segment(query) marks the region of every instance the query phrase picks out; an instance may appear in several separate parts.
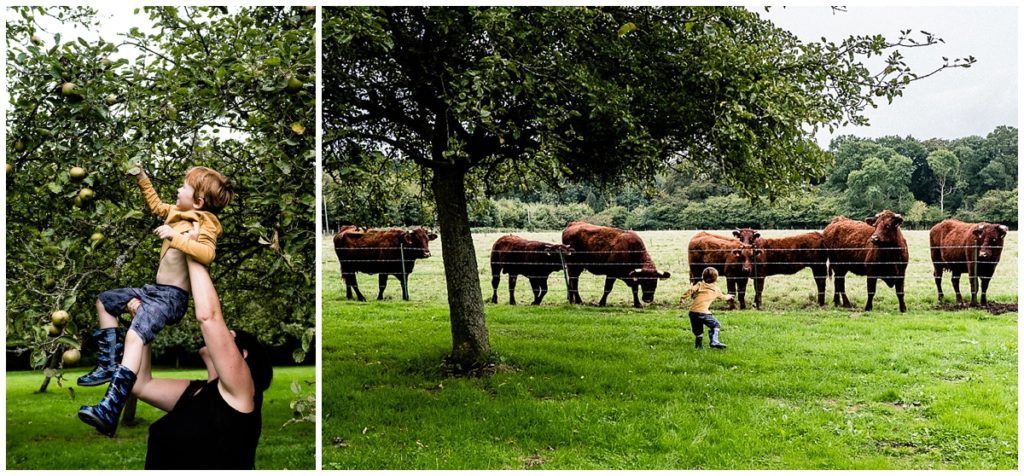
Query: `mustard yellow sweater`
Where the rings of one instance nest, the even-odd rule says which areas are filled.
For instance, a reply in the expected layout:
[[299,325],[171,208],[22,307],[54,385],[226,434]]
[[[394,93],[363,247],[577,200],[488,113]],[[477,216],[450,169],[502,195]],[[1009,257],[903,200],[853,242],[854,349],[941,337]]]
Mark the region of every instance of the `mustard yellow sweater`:
[[718,289],[716,285],[700,281],[685,292],[682,298],[684,300],[692,296],[693,300],[689,308],[689,312],[709,313],[711,304],[714,300],[720,298],[725,299],[729,296],[724,294]]
[[[222,228],[220,222],[214,214],[207,211],[198,210],[182,211],[178,210],[172,205],[161,202],[148,177],[143,177],[138,183],[148,207],[155,215],[165,218],[165,224],[170,225],[178,234],[171,239],[163,241],[160,255],[161,259],[169,248],[178,249],[198,262],[207,266],[214,261],[217,239],[222,233]],[[192,240],[182,234],[192,230],[194,222],[199,224],[199,235],[197,240]]]

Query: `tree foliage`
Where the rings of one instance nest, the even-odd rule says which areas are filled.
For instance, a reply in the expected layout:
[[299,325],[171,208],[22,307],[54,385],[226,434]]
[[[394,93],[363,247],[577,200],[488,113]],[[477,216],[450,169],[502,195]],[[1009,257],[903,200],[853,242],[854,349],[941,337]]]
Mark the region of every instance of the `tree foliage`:
[[[288,341],[307,351],[314,326],[315,194],[315,58],[314,15],[292,8],[154,7],[136,11],[137,25],[126,25],[117,38],[66,38],[43,30],[48,23],[75,21],[97,25],[96,12],[90,9],[18,7],[8,9],[7,73],[10,102],[7,113],[7,348],[33,351],[32,364],[38,366],[61,347],[77,347],[96,325],[95,298],[104,289],[141,286],[154,280],[161,242],[150,233],[161,221],[147,212],[133,177],[125,173],[135,162],[144,165],[164,201],[172,201],[188,167],[199,165],[211,166],[232,178],[237,197],[219,216],[224,229],[211,270],[230,326],[254,331],[271,345]],[[192,352],[199,340],[198,327],[187,320],[156,339],[154,348],[177,344]],[[69,309],[73,320],[58,339],[42,330],[55,309]],[[84,179],[74,179],[68,172],[75,165],[87,170]],[[75,83],[74,95],[62,95],[62,84]],[[96,193],[93,199],[78,198],[86,186]],[[96,231],[105,237],[100,241],[89,240]],[[42,44],[30,40],[35,33]]]

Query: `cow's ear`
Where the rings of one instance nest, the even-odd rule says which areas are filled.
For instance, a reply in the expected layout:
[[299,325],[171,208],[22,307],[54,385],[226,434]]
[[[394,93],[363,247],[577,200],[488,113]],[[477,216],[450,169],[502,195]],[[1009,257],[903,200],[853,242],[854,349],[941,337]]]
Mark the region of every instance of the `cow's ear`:
[[980,238],[981,237],[983,232],[984,232],[984,225],[980,224],[979,225],[975,227],[972,231],[972,233],[976,238]]
[[753,236],[753,237],[755,240],[761,237],[759,232],[755,232]]
[[665,280],[663,279],[669,279],[671,276],[672,275],[668,272],[664,272],[660,274],[659,279]]
[[999,229],[1001,233],[1001,237],[1006,235],[1008,232],[1008,227],[1004,225],[999,225]]
[[414,242],[413,241],[414,233],[411,231],[407,231],[403,233],[403,237],[402,239],[405,244],[410,245]]
[[737,229],[732,232],[732,233],[734,237],[739,238],[740,238],[740,231]]
[[871,217],[866,217],[864,221],[868,224],[872,226],[875,226],[876,220],[877,218],[873,216]]
[[549,245],[545,245],[544,250],[544,252],[547,256],[551,256],[555,250],[554,251],[554,246]]
[[432,241],[437,239],[438,237],[439,236],[435,233],[429,233],[428,236],[428,241]]
[[894,218],[895,220],[895,224],[896,226],[900,226],[904,221],[904,219],[901,214],[895,214]]
[[628,277],[632,279],[636,280],[638,275],[639,276],[642,272],[642,268],[636,268],[628,273]]
[[732,251],[733,255],[737,256],[741,256],[742,252],[740,249],[735,249],[733,250]]

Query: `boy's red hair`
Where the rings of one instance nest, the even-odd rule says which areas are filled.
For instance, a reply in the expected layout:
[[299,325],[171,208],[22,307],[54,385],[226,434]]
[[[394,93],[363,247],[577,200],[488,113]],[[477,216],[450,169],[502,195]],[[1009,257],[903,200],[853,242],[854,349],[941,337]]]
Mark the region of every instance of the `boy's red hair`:
[[194,188],[194,200],[202,198],[204,202],[202,209],[218,215],[229,203],[234,195],[232,183],[228,177],[208,167],[199,166],[189,169],[185,178],[185,182]]

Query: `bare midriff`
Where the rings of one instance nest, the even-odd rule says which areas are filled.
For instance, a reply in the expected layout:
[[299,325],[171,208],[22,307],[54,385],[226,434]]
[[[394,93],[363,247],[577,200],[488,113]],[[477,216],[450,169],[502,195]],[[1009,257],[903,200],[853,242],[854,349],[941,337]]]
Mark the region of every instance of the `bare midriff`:
[[164,254],[160,261],[155,282],[162,285],[173,285],[190,293],[190,283],[186,255],[180,250],[173,248],[169,248]]

